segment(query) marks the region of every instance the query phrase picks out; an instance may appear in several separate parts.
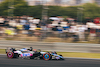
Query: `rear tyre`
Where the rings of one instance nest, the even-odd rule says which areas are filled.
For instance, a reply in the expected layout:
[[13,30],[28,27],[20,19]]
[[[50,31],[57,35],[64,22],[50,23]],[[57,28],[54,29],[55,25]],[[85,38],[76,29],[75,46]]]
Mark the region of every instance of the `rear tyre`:
[[14,53],[12,52],[7,52],[7,57],[10,59],[14,57]]

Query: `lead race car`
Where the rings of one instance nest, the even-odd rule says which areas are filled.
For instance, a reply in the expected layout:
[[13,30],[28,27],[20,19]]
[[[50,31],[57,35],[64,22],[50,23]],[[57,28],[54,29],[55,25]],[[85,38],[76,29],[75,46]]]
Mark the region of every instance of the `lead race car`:
[[25,48],[19,49],[21,50],[16,50],[13,48],[7,48],[6,51],[7,56],[9,59],[13,58],[26,59],[38,59],[51,60],[64,60],[63,56],[61,55],[59,55],[55,52],[43,52],[39,49],[37,49],[37,50],[32,48],[31,46],[29,49]]

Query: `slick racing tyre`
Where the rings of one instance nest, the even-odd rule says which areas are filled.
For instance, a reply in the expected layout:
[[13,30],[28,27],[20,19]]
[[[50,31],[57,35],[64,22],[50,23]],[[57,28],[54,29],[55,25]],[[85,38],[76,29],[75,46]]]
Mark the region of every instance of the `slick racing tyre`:
[[14,54],[13,52],[7,52],[7,56],[9,59],[13,58]]
[[47,61],[48,59],[49,61],[51,57],[49,53],[45,53],[44,55],[43,53],[43,59]]

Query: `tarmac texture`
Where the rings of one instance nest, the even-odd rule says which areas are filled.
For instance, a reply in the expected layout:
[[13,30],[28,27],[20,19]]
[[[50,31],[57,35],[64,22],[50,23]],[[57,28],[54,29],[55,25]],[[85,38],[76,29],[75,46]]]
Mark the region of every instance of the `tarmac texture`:
[[96,60],[82,59],[72,59],[74,58],[70,59],[72,58],[67,58],[64,60],[51,60],[47,61],[43,60],[37,60],[29,59],[31,60],[27,59],[9,59],[5,56],[7,55],[0,55],[0,67],[100,67],[100,60]]

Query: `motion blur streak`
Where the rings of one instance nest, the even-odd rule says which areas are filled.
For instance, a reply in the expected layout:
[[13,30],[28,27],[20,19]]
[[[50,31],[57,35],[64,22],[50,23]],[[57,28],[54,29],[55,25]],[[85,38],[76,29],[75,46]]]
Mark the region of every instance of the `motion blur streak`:
[[24,60],[20,59],[7,59],[6,56],[0,56],[0,67],[52,67],[50,66],[55,67],[100,67],[100,61],[96,60],[88,60],[74,59],[66,59],[62,61],[50,60],[51,61],[37,60],[28,60],[22,59]]

